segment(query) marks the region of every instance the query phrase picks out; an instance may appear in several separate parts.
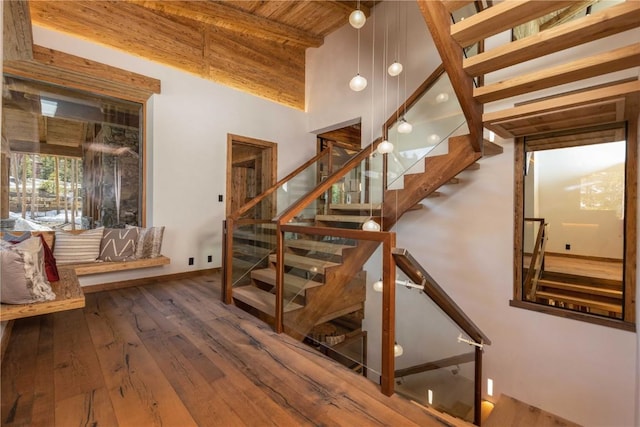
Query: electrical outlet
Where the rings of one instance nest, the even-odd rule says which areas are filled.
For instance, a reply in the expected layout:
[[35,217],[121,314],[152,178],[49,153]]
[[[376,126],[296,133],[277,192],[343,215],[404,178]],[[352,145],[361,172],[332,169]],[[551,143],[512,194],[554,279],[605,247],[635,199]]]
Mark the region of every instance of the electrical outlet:
[[212,255],[208,255],[207,258],[207,262],[211,263],[212,261]]
[[194,259],[193,257],[189,257],[188,260],[188,265],[194,265]]
[[571,250],[571,245],[569,244],[565,244],[565,250]]
[[218,197],[218,201],[221,202],[223,202],[223,195],[219,195]]

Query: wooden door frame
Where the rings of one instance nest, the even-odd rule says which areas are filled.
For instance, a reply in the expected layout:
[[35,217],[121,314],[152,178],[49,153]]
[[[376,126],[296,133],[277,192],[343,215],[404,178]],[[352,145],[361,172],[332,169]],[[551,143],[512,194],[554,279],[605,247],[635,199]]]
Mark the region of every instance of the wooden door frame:
[[277,175],[277,143],[233,134],[227,134],[227,162],[226,169],[227,173],[226,188],[226,199],[225,208],[226,216],[230,216],[230,205],[231,199],[229,196],[233,191],[233,184],[230,178],[233,165],[233,148],[234,144],[240,144],[255,147],[264,150],[268,150],[266,158],[267,163],[263,165],[270,171],[264,175],[270,181],[266,187],[267,189],[276,183]]

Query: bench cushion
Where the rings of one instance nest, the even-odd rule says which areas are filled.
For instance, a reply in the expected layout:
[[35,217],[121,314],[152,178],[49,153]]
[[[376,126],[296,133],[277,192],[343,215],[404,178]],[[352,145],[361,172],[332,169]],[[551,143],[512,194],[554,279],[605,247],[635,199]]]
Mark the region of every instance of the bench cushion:
[[54,256],[59,265],[75,263],[89,262],[96,261],[100,253],[100,247],[104,231],[104,227],[84,231],[78,234],[59,231],[55,232]]

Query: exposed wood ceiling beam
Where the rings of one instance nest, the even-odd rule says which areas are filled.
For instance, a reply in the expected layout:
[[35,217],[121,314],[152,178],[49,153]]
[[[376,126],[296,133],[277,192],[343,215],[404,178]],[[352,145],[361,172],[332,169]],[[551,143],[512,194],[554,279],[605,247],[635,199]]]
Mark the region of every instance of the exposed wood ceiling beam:
[[485,103],[523,94],[605,74],[633,67],[640,65],[640,42],[632,45],[589,57],[580,59],[569,63],[522,75],[509,79],[474,89],[474,95],[481,103]]
[[326,2],[338,7],[348,13],[350,13],[354,10],[358,8],[364,13],[366,17],[369,17],[371,13],[371,8],[370,8],[362,2],[352,1],[347,1],[329,0]]
[[36,45],[33,49],[34,56],[32,61],[4,61],[3,68],[5,72],[30,79],[47,81],[56,84],[103,95],[111,96],[140,103],[145,102],[153,93],[160,93],[160,81],[152,78],[75,56]]
[[281,43],[291,43],[304,47],[320,47],[324,41],[322,36],[314,34],[258,16],[254,15],[232,7],[226,6],[222,3],[207,1],[161,1],[127,0],[128,2],[136,4],[152,10],[186,18],[213,26]]
[[33,58],[33,53],[32,49],[33,43],[31,20],[29,9],[29,3],[25,0],[16,0],[12,1],[3,1],[3,57],[5,61],[10,60],[29,60]]
[[581,18],[562,25],[484,52],[464,60],[463,65],[464,70],[471,76],[477,76],[569,48],[595,40],[635,28],[640,20],[640,1],[631,1],[619,4],[610,8],[605,11]]
[[451,36],[455,40],[463,47],[468,46],[478,41],[512,28],[522,23],[528,22],[569,5],[574,1],[545,1],[543,2],[530,0],[525,2],[515,1],[504,1],[467,18],[451,26]]

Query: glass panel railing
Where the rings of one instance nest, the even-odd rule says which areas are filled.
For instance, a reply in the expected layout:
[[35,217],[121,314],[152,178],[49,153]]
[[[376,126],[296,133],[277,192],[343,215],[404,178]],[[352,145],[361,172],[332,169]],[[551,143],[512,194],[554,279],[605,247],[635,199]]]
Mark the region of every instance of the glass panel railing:
[[400,177],[407,173],[424,171],[424,158],[454,134],[469,133],[464,115],[447,74],[443,73],[417,100],[403,115],[406,122],[411,123],[412,129],[410,133],[402,133],[404,121],[400,120],[395,123],[388,129],[387,138],[394,146],[393,151],[388,155],[387,186],[391,189],[401,186]]
[[444,291],[406,249],[395,248],[392,252],[398,268],[396,284],[396,342],[402,349],[396,360],[395,380],[397,385],[396,391],[420,402],[468,421],[480,423],[480,384],[476,381],[481,371],[481,348],[491,342]]
[[[475,348],[463,342],[459,342],[458,337],[471,340],[433,301],[418,289],[398,285],[396,289],[396,341],[403,351],[395,360],[396,369],[395,374],[396,392],[423,405],[428,406],[470,422],[474,422],[475,376]],[[397,275],[398,284],[407,283],[408,279],[400,270]]]
[[323,190],[295,207],[295,211],[286,213],[291,217],[290,222],[323,227],[331,227],[355,229],[361,229],[363,223],[372,218],[380,218],[380,209],[383,199],[383,157],[374,150],[368,153],[365,148],[359,155],[359,161],[351,162],[350,166],[342,169],[332,175]]
[[269,259],[269,255],[275,251],[276,245],[275,224],[267,222],[259,223],[252,222],[247,224],[236,224],[231,235],[233,240],[231,282],[233,287],[248,285],[251,281],[251,272],[256,269],[268,267]]
[[[305,163],[275,185],[249,202],[231,215],[228,222],[227,239],[231,242],[226,253],[232,254],[231,267],[231,274],[226,275],[225,288],[247,285],[251,282],[252,270],[269,267],[269,255],[274,252],[276,245],[275,233],[276,225],[272,220],[278,213],[289,208],[326,178],[331,172],[330,167],[332,160],[332,149],[327,149]],[[303,211],[298,219],[304,221],[305,212]]]

